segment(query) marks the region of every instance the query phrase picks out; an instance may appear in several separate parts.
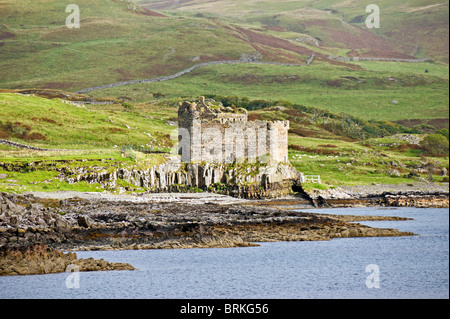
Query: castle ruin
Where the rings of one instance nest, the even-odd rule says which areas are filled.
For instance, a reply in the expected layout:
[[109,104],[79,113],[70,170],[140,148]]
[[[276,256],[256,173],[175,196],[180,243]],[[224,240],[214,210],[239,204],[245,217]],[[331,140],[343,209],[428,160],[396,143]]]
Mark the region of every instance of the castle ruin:
[[224,107],[216,102],[207,102],[203,96],[197,102],[182,102],[178,110],[179,152],[183,163],[198,163],[202,162],[213,163],[242,163],[246,161],[250,163],[260,162],[275,163],[288,163],[288,139],[289,121],[248,121],[247,109],[232,107]]

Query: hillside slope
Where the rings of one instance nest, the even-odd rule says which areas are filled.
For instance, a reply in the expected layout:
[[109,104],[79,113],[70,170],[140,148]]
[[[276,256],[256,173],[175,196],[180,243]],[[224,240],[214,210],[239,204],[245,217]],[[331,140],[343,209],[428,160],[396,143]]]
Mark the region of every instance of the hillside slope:
[[0,119],[0,138],[44,148],[77,150],[78,149],[113,149],[113,146],[136,145],[147,145],[156,149],[173,146],[173,142],[170,137],[170,133],[177,128],[167,124],[170,121],[176,121],[176,111],[172,108],[168,109],[162,106],[155,108],[145,106],[127,109],[120,104],[86,104],[59,98],[47,98],[34,94],[0,93],[0,110],[2,115]]
[[262,52],[262,57],[283,62],[287,60],[303,63],[307,60],[313,51],[303,46],[272,35],[260,35],[242,28],[209,19],[169,17],[135,6],[131,1],[111,0],[99,0],[94,2],[86,0],[77,1],[80,11],[80,28],[67,28],[65,23],[69,13],[64,12],[69,1],[54,1],[36,0],[31,4],[26,0],[7,0],[1,2],[0,9],[1,22],[0,27],[0,88],[52,88],[74,91],[94,86],[135,79],[143,79],[172,74],[202,62],[221,60],[236,60],[244,56],[251,56],[260,48],[268,54]]
[[245,2],[237,0],[194,0],[184,1],[162,0],[138,0],[140,4],[146,8],[161,10],[171,15],[190,14],[200,16],[213,16],[230,21],[250,23],[277,31],[289,31],[304,35],[297,35],[298,40],[317,45],[329,47],[336,47],[351,50],[351,54],[382,57],[401,56],[431,57],[448,63],[449,7],[449,1],[437,0],[384,0],[376,2],[380,9],[380,16],[381,24],[379,29],[368,30],[365,25],[366,17],[370,14],[365,11],[366,6],[375,2],[368,0],[316,0],[294,1],[289,0],[275,1],[250,0]]
[[[87,191],[104,191],[103,187],[93,180],[89,182],[83,181],[73,184],[58,178],[60,172],[72,172],[76,175],[84,168],[99,172],[107,172],[123,166],[132,167],[151,167],[165,162],[173,145],[177,142],[178,131],[176,127],[177,105],[180,100],[164,101],[154,104],[134,104],[134,111],[119,104],[77,104],[65,99],[11,92],[0,94],[0,109],[2,113],[0,120],[0,139],[12,140],[18,143],[60,150],[44,151],[18,149],[0,144],[0,190],[9,192],[70,190]],[[448,157],[431,157],[416,142],[424,135],[389,135],[404,131],[404,128],[385,122],[366,122],[344,115],[321,114],[316,110],[294,105],[274,106],[249,112],[249,120],[290,120],[289,143],[289,159],[298,170],[306,174],[321,175],[322,183],[313,187],[325,188],[334,185],[369,185],[373,183],[409,183],[429,177],[430,167],[435,181],[448,181],[448,176],[440,176],[444,167],[448,173]],[[132,151],[122,147],[130,144],[157,152],[150,154]],[[120,186],[132,191],[143,189],[121,181]],[[368,138],[380,134],[385,138]],[[364,141],[357,141],[363,135],[367,137]]]
[[[1,0],[0,5],[0,89],[43,88],[76,92],[87,88],[133,80],[150,79],[171,75],[204,62],[244,59],[275,63],[305,64],[314,54],[313,63],[307,67],[252,64],[208,66],[169,81],[129,85],[111,89],[92,91],[91,96],[101,97],[110,96],[120,100],[135,102],[154,102],[164,96],[169,99],[211,94],[245,97],[252,99],[285,100],[338,113],[344,113],[368,120],[413,121],[414,125],[430,121],[446,122],[439,126],[448,127],[448,64],[442,62],[410,63],[331,60],[328,56],[373,56],[405,58],[429,56],[426,46],[412,43],[420,38],[431,48],[438,44],[445,48],[441,35],[448,31],[448,4],[436,1],[414,0],[405,5],[400,1],[379,1],[382,12],[382,29],[368,30],[364,25],[366,0],[272,1],[249,0],[244,2],[235,0],[212,1],[196,0],[186,1],[140,0],[141,8],[129,0],[76,1],[81,11],[80,29],[70,29],[66,27],[68,0]],[[448,52],[441,48],[435,52],[448,58]],[[413,35],[418,29],[425,34],[422,38]],[[406,22],[413,23],[416,19],[419,27],[415,29]]]

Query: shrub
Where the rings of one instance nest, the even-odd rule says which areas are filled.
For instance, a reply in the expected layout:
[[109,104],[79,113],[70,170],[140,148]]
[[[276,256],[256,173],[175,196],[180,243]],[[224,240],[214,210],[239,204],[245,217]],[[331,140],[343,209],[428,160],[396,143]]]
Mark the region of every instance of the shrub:
[[254,113],[250,113],[248,116],[248,121],[262,120],[262,116],[260,114]]
[[316,132],[311,131],[303,129],[295,128],[297,129],[291,129],[290,128],[289,133],[293,133],[300,136],[305,137],[313,137],[317,135]]
[[413,134],[421,133],[418,129],[413,128],[409,128],[405,126],[387,121],[366,121],[343,113],[337,114],[324,110],[315,107],[311,107],[292,103],[284,100],[273,101],[258,99],[260,100],[251,100],[246,97],[230,96],[225,96],[210,94],[204,96],[213,99],[222,103],[225,107],[234,105],[249,110],[257,110],[269,108],[275,106],[283,106],[289,108],[283,112],[293,117],[289,119],[294,121],[296,117],[309,117],[317,122],[321,119],[326,119],[321,126],[326,130],[336,135],[351,139],[363,139],[377,137],[382,137],[400,133]]
[[313,148],[305,147],[300,145],[290,144],[288,147],[289,149],[306,152],[319,155],[340,155],[340,152],[338,151],[333,150],[329,149]]
[[424,138],[421,142],[421,146],[431,155],[448,155],[449,151],[449,142],[446,137],[440,134],[430,134]]
[[333,144],[322,144],[317,146],[320,146],[318,147],[333,148],[337,148],[337,146]]
[[13,122],[7,122],[4,124],[0,121],[0,138],[8,138],[13,137],[25,140],[44,140],[47,138],[40,133],[29,133],[33,129],[29,126],[20,122],[11,123]]
[[26,134],[23,139],[28,140],[45,140],[46,138],[43,134],[34,132],[30,134]]
[[7,132],[0,130],[0,138],[2,138],[6,139],[10,137],[10,136]]
[[157,99],[165,97],[165,95],[159,92],[155,92],[151,94],[153,95],[153,97]]
[[448,141],[449,139],[449,130],[447,129],[443,129],[436,131],[436,134],[438,134],[442,135],[447,138]]
[[127,112],[134,111],[135,109],[135,108],[132,104],[127,102],[123,102],[122,105],[123,106],[125,111]]
[[424,149],[421,145],[413,144],[401,144],[395,147],[395,149],[396,149],[403,152],[407,152],[409,150],[424,150]]

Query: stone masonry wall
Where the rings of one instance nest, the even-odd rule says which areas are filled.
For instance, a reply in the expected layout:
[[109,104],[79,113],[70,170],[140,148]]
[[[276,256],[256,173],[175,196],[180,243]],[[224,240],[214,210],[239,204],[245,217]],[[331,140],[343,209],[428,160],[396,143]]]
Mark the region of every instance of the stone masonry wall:
[[288,139],[289,121],[276,121],[272,122],[266,121],[247,121],[247,111],[242,109],[234,109],[208,105],[202,97],[199,103],[183,102],[178,111],[179,131],[179,141],[180,153],[183,162],[233,163],[235,161],[239,163],[246,161],[253,163],[257,161],[262,162],[288,162]]

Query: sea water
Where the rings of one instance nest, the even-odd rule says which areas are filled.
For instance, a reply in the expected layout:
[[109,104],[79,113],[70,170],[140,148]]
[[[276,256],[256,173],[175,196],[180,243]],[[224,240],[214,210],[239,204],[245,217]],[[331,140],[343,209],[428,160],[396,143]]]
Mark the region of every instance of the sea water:
[[82,272],[77,274],[77,285],[73,285],[73,273],[0,277],[0,298],[33,298],[68,299],[72,298],[191,299],[266,299],[367,298],[371,299],[388,298],[449,298],[449,209],[429,209],[407,208],[390,209],[376,208],[347,208],[341,209],[301,210],[324,213],[339,214],[397,216],[414,218],[409,221],[382,221],[361,223],[374,227],[391,228],[413,232],[418,236],[398,237],[354,238],[334,239],[329,241],[260,243],[259,247],[204,249],[105,251],[76,252],[79,258],[101,258],[113,262],[128,262],[138,270],[130,271]]

